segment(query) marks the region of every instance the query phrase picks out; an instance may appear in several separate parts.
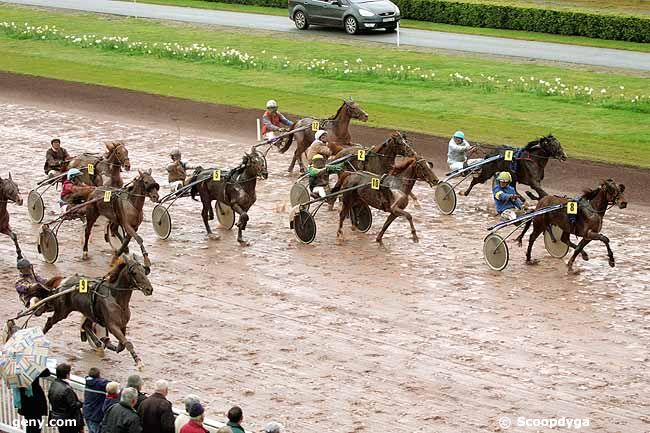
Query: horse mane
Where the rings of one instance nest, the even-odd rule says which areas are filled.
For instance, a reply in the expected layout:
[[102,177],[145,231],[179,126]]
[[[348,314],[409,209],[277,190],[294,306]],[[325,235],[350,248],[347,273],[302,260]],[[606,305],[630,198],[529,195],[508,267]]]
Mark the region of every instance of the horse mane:
[[113,261],[111,270],[108,272],[104,278],[106,282],[111,283],[116,282],[123,268],[127,265],[126,261],[122,257],[118,257]]
[[412,157],[408,157],[410,158],[405,158],[401,161],[397,163],[394,164],[389,173],[390,176],[396,176],[403,172],[404,171],[410,166],[414,163],[416,162],[416,158]]
[[536,140],[535,140],[528,143],[527,144],[524,148],[525,150],[529,150],[536,146],[540,144],[541,140],[541,138]]
[[597,196],[600,191],[600,187],[598,187],[593,189],[587,188],[583,190],[582,198],[583,198],[587,200],[591,200],[593,199]]
[[342,109],[346,106],[347,102],[345,100],[343,103],[338,109],[335,115],[331,117],[328,118],[328,120],[333,120],[337,118]]

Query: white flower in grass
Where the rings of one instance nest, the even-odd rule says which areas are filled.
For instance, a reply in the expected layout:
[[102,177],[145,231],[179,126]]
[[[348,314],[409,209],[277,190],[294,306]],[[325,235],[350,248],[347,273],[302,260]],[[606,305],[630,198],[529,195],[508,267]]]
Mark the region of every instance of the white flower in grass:
[[357,58],[356,61],[358,64],[362,63],[362,59],[361,58]]
[[605,88],[604,87],[601,91],[601,94],[606,94],[607,92]]
[[623,86],[619,86],[620,90],[624,90],[626,88]]

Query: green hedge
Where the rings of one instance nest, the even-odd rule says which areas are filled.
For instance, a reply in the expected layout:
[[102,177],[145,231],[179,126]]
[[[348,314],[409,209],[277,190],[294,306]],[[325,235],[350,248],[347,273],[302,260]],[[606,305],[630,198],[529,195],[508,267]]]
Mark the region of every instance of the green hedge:
[[[618,40],[646,43],[650,42],[650,19],[623,16],[594,14],[578,12],[475,3],[468,3],[440,0],[391,0],[400,7],[403,18],[408,19],[474,27],[483,27],[588,37],[592,38]],[[206,0],[220,2],[286,8],[288,0]]]

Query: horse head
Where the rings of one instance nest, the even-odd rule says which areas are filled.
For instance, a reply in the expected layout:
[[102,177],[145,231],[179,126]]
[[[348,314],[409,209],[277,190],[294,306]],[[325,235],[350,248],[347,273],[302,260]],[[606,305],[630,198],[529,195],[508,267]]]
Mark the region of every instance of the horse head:
[[408,157],[415,157],[416,153],[409,142],[406,134],[399,131],[396,131],[391,134],[391,139],[397,144],[398,148],[398,154]]
[[8,177],[9,178],[5,179],[0,178],[0,190],[4,193],[5,200],[13,202],[22,207],[23,201],[18,186],[13,180],[10,171]]
[[368,121],[368,116],[366,112],[359,106],[359,104],[354,101],[350,98],[349,100],[343,100],[343,103],[349,116],[354,119],[360,120],[364,122]]
[[157,203],[159,200],[159,194],[158,194],[160,187],[159,185],[152,176],[152,170],[151,169],[144,171],[140,171],[136,181],[142,185],[145,194],[152,202]]
[[258,177],[264,179],[268,179],[268,173],[267,162],[265,156],[254,147],[252,147],[251,152],[245,154],[244,158],[243,163],[247,168],[251,176]]
[[621,184],[616,184],[612,179],[609,179],[601,181],[600,187],[605,193],[608,204],[617,205],[621,209],[627,208],[627,202],[623,194],[625,190],[625,185]]
[[132,258],[125,254],[121,257],[125,265],[125,271],[128,272],[128,279],[130,287],[136,288],[143,292],[145,296],[149,296],[153,294],[153,288],[148,276],[150,272],[150,266],[141,264],[134,254]]
[[125,168],[126,171],[130,171],[131,167],[129,157],[128,150],[123,142],[112,142],[106,144],[106,148],[108,152],[108,160],[112,157],[116,160],[118,164]]
[[425,159],[421,158],[416,160],[416,171],[415,176],[417,180],[425,181],[432,187],[436,186],[440,182],[433,170],[433,164]]
[[560,141],[551,134],[547,136],[543,137],[539,140],[539,144],[550,157],[563,161],[567,160],[567,156],[560,143]]

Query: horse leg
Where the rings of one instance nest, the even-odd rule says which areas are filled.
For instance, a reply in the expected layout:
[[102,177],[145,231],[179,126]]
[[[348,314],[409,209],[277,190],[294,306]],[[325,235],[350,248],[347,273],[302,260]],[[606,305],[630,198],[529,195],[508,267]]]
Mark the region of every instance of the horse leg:
[[580,254],[584,247],[592,240],[585,237],[585,238],[581,239],[567,265],[567,273],[573,273],[573,264],[578,254]]
[[[574,251],[577,247],[577,244],[574,243],[570,241],[570,234],[568,233],[563,233],[562,240],[562,242],[564,242],[568,244],[570,248],[574,249]],[[584,261],[588,261],[589,257],[587,253],[583,250],[581,252],[581,256]],[[566,239],[565,237],[566,234]]]
[[461,192],[461,195],[466,196],[468,196],[475,185],[479,183],[478,178],[474,177],[473,176],[469,186],[468,187],[464,192]]
[[418,243],[419,241],[413,221],[412,215],[404,209],[399,206],[399,202],[393,205],[391,210],[393,215],[394,213],[398,217],[402,217],[406,218],[410,225],[411,229],[412,238],[413,242]]
[[347,199],[345,195],[344,195],[342,204],[341,209],[339,213],[339,224],[337,232],[337,241],[343,242],[344,240],[343,229],[343,225],[345,220],[349,214],[352,207],[352,203],[351,200]]
[[531,259],[532,249],[534,243],[539,236],[539,235],[543,233],[544,229],[541,224],[533,224],[533,231],[529,238],[529,242],[526,254],[526,264],[532,265],[538,262]]
[[522,245],[522,241],[525,234],[529,228],[532,222],[532,220],[528,220],[525,224],[523,229],[519,236],[516,239],[517,244],[520,248]]
[[141,370],[143,369],[143,365],[141,360],[138,356],[135,351],[132,342],[128,341],[125,335],[126,334],[122,332],[122,328],[118,324],[112,323],[108,325],[108,329],[112,335],[116,337],[120,344],[126,348],[132,356],[135,362],[138,369]]
[[[94,324],[90,319],[85,318],[84,322],[82,324],[82,332],[85,337],[89,338],[96,347],[96,350],[100,351],[104,349],[105,343],[100,340],[94,331]],[[82,341],[87,341],[83,338],[82,336]]]
[[128,246],[128,242],[132,237],[136,241],[140,248],[142,253],[144,262],[146,266],[149,266],[148,252],[146,251],[143,240],[137,233],[135,229],[131,225],[127,224],[124,229],[127,235],[123,244],[122,248],[126,248]]
[[82,258],[84,260],[88,260],[88,243],[94,224],[98,218],[99,215],[91,210],[91,211],[86,213],[86,223],[84,235],[84,240]]
[[238,236],[237,241],[241,244],[248,244],[243,238],[243,232],[246,228],[249,217],[244,209],[242,209],[240,205],[235,202],[232,207],[235,212],[239,214],[239,218],[237,223],[238,231]]
[[15,245],[17,257],[18,261],[19,260],[23,258],[16,234],[8,227],[7,227],[1,231],[4,234],[8,235],[12,240]]
[[55,324],[68,317],[68,315],[72,312],[68,312],[64,315],[63,313],[59,313],[55,312],[53,315],[48,318],[42,330],[43,334],[46,334]]
[[211,204],[211,201],[207,195],[201,194],[202,210],[201,214],[208,237],[212,237],[212,232],[209,224]]
[[411,191],[409,194],[409,199],[410,197],[413,201],[413,204],[416,209],[421,209],[421,204],[417,197]]
[[290,173],[293,172],[294,167],[296,162],[296,153],[293,154],[292,160],[289,166],[287,171]]
[[539,182],[535,181],[531,181],[530,185],[529,185],[532,189],[536,191],[538,195],[536,196],[529,191],[525,192],[532,200],[536,200],[536,201],[540,200],[544,196],[548,195],[541,186]]
[[594,232],[592,230],[588,230],[585,236],[585,238],[592,240],[598,240],[604,243],[607,249],[608,258],[610,267],[615,267],[615,261],[613,253],[610,246],[610,241],[608,237],[600,233]]
[[382,243],[383,236],[386,231],[391,224],[391,223],[399,216],[391,212],[387,218],[382,228],[378,234],[375,242]]

